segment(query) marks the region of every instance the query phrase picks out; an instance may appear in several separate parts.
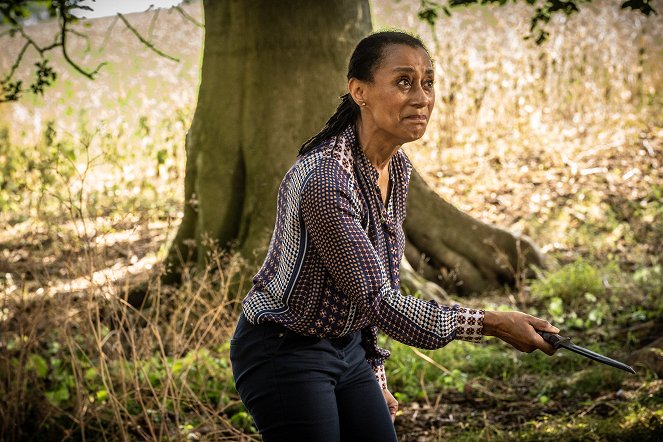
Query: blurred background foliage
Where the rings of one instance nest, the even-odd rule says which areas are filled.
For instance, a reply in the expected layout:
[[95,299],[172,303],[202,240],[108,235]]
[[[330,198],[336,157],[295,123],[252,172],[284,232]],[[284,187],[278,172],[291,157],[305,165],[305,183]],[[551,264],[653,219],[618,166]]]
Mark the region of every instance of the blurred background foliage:
[[[519,309],[549,318],[579,344],[634,364],[639,375],[631,376],[560,350],[552,359],[539,353],[519,354],[492,340],[477,346],[455,341],[442,351],[417,351],[385,338],[382,343],[393,351],[387,367],[392,391],[397,392],[403,410],[397,421],[400,440],[657,440],[663,430],[662,348],[663,323],[663,136],[662,87],[663,28],[660,18],[620,9],[618,1],[591,2],[572,17],[556,16],[545,25],[550,38],[541,46],[523,38],[529,33],[532,10],[523,4],[475,5],[438,18],[433,27],[418,17],[421,2],[376,0],[371,4],[375,29],[398,27],[421,34],[436,60],[437,107],[425,138],[405,148],[418,170],[440,195],[474,217],[528,234],[544,249],[553,265],[534,280],[462,302],[480,308]],[[234,280],[239,264],[220,250],[208,272],[186,280],[181,288],[161,287],[153,275],[181,218],[185,164],[184,140],[195,109],[203,30],[175,9],[163,9],[125,16],[153,44],[179,59],[177,63],[146,48],[115,16],[75,23],[70,52],[83,67],[107,63],[90,82],[55,54],[49,59],[59,76],[45,94],[25,95],[17,102],[0,104],[0,427],[7,440],[113,439],[136,440],[256,440],[250,418],[238,400],[228,365],[227,343],[238,309],[231,292],[246,290],[247,282]],[[155,296],[152,307],[137,312],[123,301],[130,284],[147,280]],[[0,72],[7,72],[21,48],[17,37],[1,35]],[[35,41],[48,44],[58,24],[47,20],[25,27]],[[201,3],[191,2],[182,8],[192,19],[203,22]],[[26,61],[17,72],[18,78],[32,78],[35,63]]]

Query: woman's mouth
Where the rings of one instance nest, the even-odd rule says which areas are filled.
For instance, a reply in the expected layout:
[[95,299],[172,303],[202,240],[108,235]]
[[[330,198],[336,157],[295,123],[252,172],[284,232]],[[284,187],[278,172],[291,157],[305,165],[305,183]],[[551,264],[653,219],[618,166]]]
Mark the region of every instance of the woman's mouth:
[[427,121],[427,116],[425,115],[411,115],[404,118],[405,120],[417,123],[426,123]]

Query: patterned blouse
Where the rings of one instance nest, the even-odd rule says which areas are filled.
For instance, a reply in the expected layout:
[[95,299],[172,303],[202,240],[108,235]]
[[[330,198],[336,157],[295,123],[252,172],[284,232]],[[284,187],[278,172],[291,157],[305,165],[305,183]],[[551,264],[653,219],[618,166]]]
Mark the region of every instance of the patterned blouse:
[[269,322],[278,323],[299,334],[330,338],[341,337],[360,331],[367,358],[382,388],[387,388],[383,364],[390,352],[377,346],[378,329],[394,339],[411,346],[428,349],[440,348],[454,339],[478,342],[482,335],[484,312],[458,306],[448,307],[402,294],[400,288],[399,267],[405,244],[402,224],[406,214],[406,198],[412,165],[401,149],[391,158],[389,170],[392,190],[385,207],[378,184],[378,173],[366,157],[356,140],[353,126],[349,126],[343,133],[323,143],[300,157],[286,174],[279,188],[275,228],[264,264],[253,279],[253,286],[243,301],[243,311],[248,321],[254,324]]

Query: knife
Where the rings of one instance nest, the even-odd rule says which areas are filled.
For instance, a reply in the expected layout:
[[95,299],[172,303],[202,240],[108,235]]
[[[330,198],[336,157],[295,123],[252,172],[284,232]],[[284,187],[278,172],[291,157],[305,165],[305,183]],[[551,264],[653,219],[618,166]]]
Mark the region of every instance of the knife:
[[631,367],[623,363],[618,361],[594,352],[585,348],[576,345],[572,343],[570,338],[551,333],[536,330],[537,332],[542,338],[556,349],[562,347],[591,359],[626,371],[635,374],[635,370]]

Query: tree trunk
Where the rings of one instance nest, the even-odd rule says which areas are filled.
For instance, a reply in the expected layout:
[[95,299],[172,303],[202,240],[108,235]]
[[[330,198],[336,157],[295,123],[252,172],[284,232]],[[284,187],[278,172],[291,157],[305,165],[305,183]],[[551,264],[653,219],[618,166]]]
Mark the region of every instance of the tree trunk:
[[187,156],[184,217],[166,261],[165,282],[177,281],[182,261],[194,261],[203,266],[211,246],[235,247],[253,268],[264,257],[274,224],[278,186],[285,172],[295,159],[299,146],[320,129],[338,104],[338,98],[347,88],[345,77],[349,55],[357,42],[372,30],[368,0],[301,1],[243,0],[204,1],[205,24],[206,28],[199,96],[194,118],[186,140]]
[[413,171],[411,179],[404,228],[408,242],[406,248],[405,255],[415,270],[422,274],[427,279],[441,283],[457,293],[466,294],[485,291],[502,287],[507,284],[513,284],[519,277],[528,272],[530,265],[545,267],[544,257],[530,239],[487,224],[473,218],[459,210],[438,196],[425,182],[417,172]]
[[[235,248],[247,261],[252,272],[264,257],[274,224],[277,190],[282,177],[294,160],[299,146],[322,126],[338,103],[338,98],[346,89],[345,75],[349,56],[356,43],[372,30],[368,0],[314,1],[210,1],[204,1],[206,31],[200,88],[195,115],[186,140],[187,156],[184,217],[166,261],[165,282],[177,282],[182,262],[197,262],[199,266],[205,265],[210,247]],[[456,274],[462,291],[480,291],[513,281],[513,269],[518,268],[517,238],[504,231],[472,219],[438,197],[415,172],[412,180],[405,228],[409,243],[406,255],[422,275],[439,283],[441,274]],[[443,298],[444,291],[432,288],[406,265],[404,282],[409,288]],[[541,263],[540,256],[529,242],[524,242],[523,257],[537,264]]]

